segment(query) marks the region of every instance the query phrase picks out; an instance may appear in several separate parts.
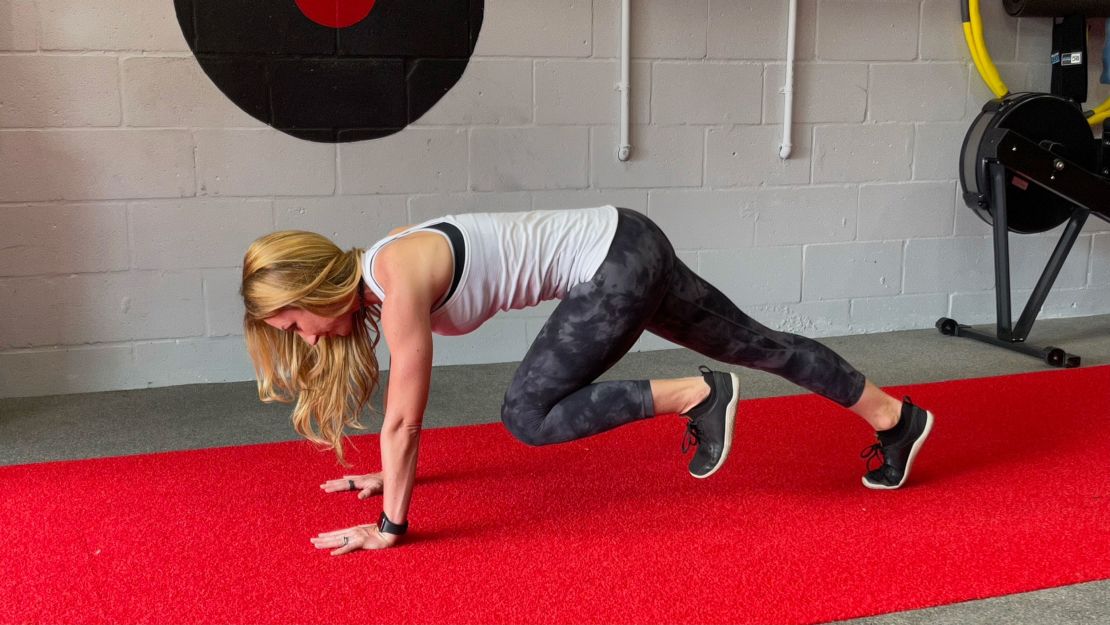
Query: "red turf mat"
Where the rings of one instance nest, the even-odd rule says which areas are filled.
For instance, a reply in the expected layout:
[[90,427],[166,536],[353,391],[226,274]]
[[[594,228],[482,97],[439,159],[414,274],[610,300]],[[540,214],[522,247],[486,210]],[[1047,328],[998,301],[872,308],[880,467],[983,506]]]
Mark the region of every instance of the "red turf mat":
[[[859,452],[871,439],[863,423],[822,398],[805,396],[743,402],[730,464],[706,482],[689,477],[679,450],[683,423],[675,418],[654,419],[578,443],[528,449],[496,425],[426,431],[407,546],[334,558],[308,543],[315,533],[376,520],[379,503],[321,491],[317,485],[342,473],[331,456],[300,442],[0,468],[0,621],[48,623],[808,623],[898,611],[1110,577],[1110,366],[898,388],[938,415],[933,435],[920,456],[912,482],[899,492],[873,492],[861,487]],[[376,467],[376,436],[362,436],[352,457],[364,471]]]

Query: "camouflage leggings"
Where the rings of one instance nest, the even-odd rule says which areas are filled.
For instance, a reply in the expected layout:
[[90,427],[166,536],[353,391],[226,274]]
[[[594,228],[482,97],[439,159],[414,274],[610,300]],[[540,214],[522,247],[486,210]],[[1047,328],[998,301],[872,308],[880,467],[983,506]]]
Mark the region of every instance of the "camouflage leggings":
[[513,435],[527,444],[542,445],[569,441],[596,434],[655,414],[649,380],[593,382],[618,361],[646,330],[715,360],[774,373],[846,407],[858,402],[864,387],[865,377],[832,350],[806,337],[770,330],[740,311],[726,296],[686,267],[676,256],[665,234],[647,217],[628,209],[619,209],[618,227],[608,254],[592,280],[572,287],[542,328],[513,377],[502,406],[502,420]]

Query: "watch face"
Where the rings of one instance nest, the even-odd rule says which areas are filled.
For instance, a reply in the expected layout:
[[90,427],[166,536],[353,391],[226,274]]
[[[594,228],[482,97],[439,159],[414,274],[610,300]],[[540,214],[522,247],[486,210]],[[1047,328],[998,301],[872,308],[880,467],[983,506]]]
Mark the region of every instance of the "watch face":
[[482,26],[484,0],[174,0],[178,19],[189,46],[205,73],[228,98],[250,115],[290,135],[311,141],[342,142],[374,139],[398,132],[427,112],[463,75]]

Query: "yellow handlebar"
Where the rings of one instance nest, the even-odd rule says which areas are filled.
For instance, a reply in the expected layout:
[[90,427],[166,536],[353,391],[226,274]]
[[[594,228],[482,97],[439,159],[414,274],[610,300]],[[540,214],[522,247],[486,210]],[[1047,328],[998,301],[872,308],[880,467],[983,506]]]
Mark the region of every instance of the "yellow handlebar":
[[1009,94],[1009,90],[1001,78],[984,42],[982,23],[978,0],[968,0],[970,22],[963,23],[965,35],[973,60],[980,75],[996,97],[1001,98]]

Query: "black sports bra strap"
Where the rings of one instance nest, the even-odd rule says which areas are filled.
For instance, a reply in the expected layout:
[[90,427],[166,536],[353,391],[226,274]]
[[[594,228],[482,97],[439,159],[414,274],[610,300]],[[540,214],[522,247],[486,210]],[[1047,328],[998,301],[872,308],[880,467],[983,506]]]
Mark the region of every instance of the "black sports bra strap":
[[455,292],[461,280],[466,258],[465,240],[461,232],[455,225],[445,222],[438,222],[424,227],[427,229],[433,229],[444,233],[450,241],[453,249],[454,263],[454,271],[451,286],[440,307],[447,302],[448,302]]

